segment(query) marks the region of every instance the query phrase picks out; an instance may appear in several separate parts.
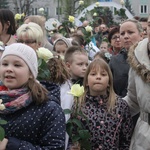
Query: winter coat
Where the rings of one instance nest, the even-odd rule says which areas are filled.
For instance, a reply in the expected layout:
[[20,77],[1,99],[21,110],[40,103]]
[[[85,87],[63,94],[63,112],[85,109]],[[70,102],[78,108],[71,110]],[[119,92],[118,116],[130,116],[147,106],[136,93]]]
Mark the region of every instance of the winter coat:
[[132,127],[132,119],[129,108],[126,102],[120,98],[118,97],[117,97],[115,109],[110,114],[107,110],[107,101],[108,99],[103,96],[94,96],[86,95],[85,103],[83,104],[81,108],[83,113],[87,118],[88,122],[89,121],[88,125],[83,118],[83,123],[85,126],[87,130],[89,130],[91,136],[90,138],[90,142],[92,147],[91,150],[119,150],[129,150],[129,149],[131,138],[133,128]]
[[126,96],[128,83],[128,79],[129,65],[127,61],[127,51],[125,49],[121,50],[117,55],[112,56],[109,62],[109,65],[113,75],[113,80],[114,90],[116,94],[122,97]]
[[65,119],[63,111],[61,107],[58,103],[58,101],[56,97],[52,95],[49,95],[49,99],[47,102],[37,105],[33,102],[30,105],[15,112],[10,114],[0,114],[0,118],[6,119],[7,123],[7,124],[3,126],[5,130],[6,134],[6,138],[8,138],[8,143],[6,149],[7,150],[60,150],[64,150],[65,146]]
[[142,41],[138,43],[137,47],[132,47],[129,52],[129,58],[128,56],[129,62],[131,67],[129,72],[128,91],[127,96],[124,98],[127,102],[131,110],[132,115],[134,115],[140,112],[140,116],[135,127],[131,142],[130,150],[150,150],[150,102],[150,60],[148,56],[148,46],[147,48],[148,39],[145,39]]

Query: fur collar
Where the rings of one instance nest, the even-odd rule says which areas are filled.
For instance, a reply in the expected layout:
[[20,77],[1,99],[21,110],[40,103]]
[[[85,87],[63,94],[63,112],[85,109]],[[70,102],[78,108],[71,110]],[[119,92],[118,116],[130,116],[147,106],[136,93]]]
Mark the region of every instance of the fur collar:
[[[146,52],[147,52],[147,43],[146,41],[148,40],[144,40],[138,44],[135,45],[131,47],[128,53],[128,61],[130,65],[142,79],[145,82],[150,83],[150,69],[148,69],[150,66],[146,66],[148,65],[144,62],[142,63],[140,59],[143,59],[144,61],[143,57],[145,56],[140,56],[139,52],[138,54],[138,49],[142,50]],[[142,43],[143,41],[143,45]],[[143,47],[144,45],[144,49]]]

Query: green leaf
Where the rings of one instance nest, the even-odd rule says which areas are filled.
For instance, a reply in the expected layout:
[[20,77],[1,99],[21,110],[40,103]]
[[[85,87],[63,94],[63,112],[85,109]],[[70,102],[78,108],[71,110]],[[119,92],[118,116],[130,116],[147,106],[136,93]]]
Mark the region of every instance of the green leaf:
[[88,130],[79,130],[78,132],[82,140],[83,139],[89,139],[90,138],[90,134]]
[[71,114],[72,111],[69,109],[64,109],[64,114]]
[[81,149],[84,150],[91,150],[91,145],[89,141],[87,140],[82,140],[80,141]]
[[5,136],[5,131],[4,130],[0,125],[0,141],[2,141]]
[[79,128],[83,128],[81,121],[77,120],[79,119],[74,118],[73,120],[72,118],[72,122],[78,126]]
[[73,143],[79,141],[80,140],[80,136],[78,135],[74,135],[72,138]]
[[2,125],[7,124],[7,121],[3,120],[0,119],[0,124]]
[[66,126],[66,130],[70,138],[72,137],[73,126],[72,123],[67,123]]

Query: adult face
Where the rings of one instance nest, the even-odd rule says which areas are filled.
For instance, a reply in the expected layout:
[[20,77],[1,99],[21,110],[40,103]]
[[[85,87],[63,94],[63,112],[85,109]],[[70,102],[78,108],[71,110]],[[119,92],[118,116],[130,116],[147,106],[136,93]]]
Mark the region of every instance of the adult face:
[[116,49],[121,49],[121,45],[120,36],[119,32],[118,32],[114,34],[111,39],[111,43],[110,43],[113,48]]
[[143,30],[143,38],[147,38],[147,29],[148,23],[146,22],[140,22],[142,26]]
[[120,26],[120,38],[122,46],[127,50],[129,50],[130,47],[141,40],[142,38],[142,32],[141,34],[137,28],[137,27],[136,23],[129,21],[125,22]]
[[39,43],[35,40],[30,38],[26,35],[23,36],[19,38],[18,39],[18,43],[23,43],[29,46],[35,50],[35,51],[41,46],[40,43]]
[[105,24],[101,24],[100,27],[101,32],[103,32],[107,31],[108,28],[107,27]]

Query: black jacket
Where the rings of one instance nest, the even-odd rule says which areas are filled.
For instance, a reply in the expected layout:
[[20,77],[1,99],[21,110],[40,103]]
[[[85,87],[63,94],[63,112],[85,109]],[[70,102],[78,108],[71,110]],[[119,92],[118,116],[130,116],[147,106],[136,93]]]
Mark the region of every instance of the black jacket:
[[119,54],[112,56],[110,61],[109,64],[113,75],[113,79],[114,89],[116,94],[122,97],[126,96],[128,83],[128,79],[129,65],[127,61],[127,52],[124,48]]

